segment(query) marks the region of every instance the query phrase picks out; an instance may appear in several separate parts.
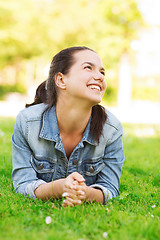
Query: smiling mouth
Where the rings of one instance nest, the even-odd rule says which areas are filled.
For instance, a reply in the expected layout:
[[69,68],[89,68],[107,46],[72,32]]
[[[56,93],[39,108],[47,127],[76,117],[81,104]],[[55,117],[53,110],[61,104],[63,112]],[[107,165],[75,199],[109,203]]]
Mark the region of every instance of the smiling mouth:
[[88,85],[89,88],[94,90],[98,90],[100,92],[101,91],[101,87],[97,85]]

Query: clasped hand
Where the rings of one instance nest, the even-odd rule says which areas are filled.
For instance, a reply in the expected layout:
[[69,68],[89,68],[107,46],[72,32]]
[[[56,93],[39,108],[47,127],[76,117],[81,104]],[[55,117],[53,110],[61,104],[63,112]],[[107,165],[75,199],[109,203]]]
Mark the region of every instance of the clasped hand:
[[82,175],[77,172],[75,172],[71,174],[65,179],[63,187],[63,192],[62,196],[66,197],[63,201],[63,205],[64,207],[71,206],[71,207],[73,206],[82,204],[82,200],[83,202],[86,198],[86,195],[87,187],[85,183],[85,180]]

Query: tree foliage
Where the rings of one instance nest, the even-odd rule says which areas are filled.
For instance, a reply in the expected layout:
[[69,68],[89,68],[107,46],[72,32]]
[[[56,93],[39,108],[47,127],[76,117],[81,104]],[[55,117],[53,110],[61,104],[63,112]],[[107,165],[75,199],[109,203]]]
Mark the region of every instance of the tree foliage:
[[15,0],[0,0],[0,47],[1,51],[0,62],[0,67],[2,68],[7,65],[25,59],[30,59],[37,56],[49,57],[50,58],[59,50],[68,46],[81,45],[86,45],[96,50],[102,58],[105,64],[111,67],[118,62],[120,55],[125,51],[129,51],[130,47],[130,42],[135,36],[142,23],[142,19],[138,9],[136,0],[70,0],[23,0],[19,1]]

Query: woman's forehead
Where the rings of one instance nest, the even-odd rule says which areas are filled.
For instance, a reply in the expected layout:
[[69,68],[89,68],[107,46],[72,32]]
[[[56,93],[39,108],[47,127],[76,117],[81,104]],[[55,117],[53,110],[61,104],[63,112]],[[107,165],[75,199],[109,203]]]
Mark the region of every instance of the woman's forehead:
[[102,62],[101,58],[98,55],[98,54],[90,50],[81,50],[83,51],[79,51],[75,53],[74,54],[75,63],[79,63],[83,64],[85,62],[94,62],[92,63],[100,65],[102,66],[103,65]]

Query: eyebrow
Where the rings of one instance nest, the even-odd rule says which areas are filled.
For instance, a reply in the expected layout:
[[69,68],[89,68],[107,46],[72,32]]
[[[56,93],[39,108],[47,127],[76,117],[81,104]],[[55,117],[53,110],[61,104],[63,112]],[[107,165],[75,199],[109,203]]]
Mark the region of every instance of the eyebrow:
[[[83,64],[82,62],[82,66],[84,64],[88,64],[94,67],[95,67],[95,64],[91,62],[84,62]],[[102,70],[105,72],[105,69],[102,67],[99,69]]]

